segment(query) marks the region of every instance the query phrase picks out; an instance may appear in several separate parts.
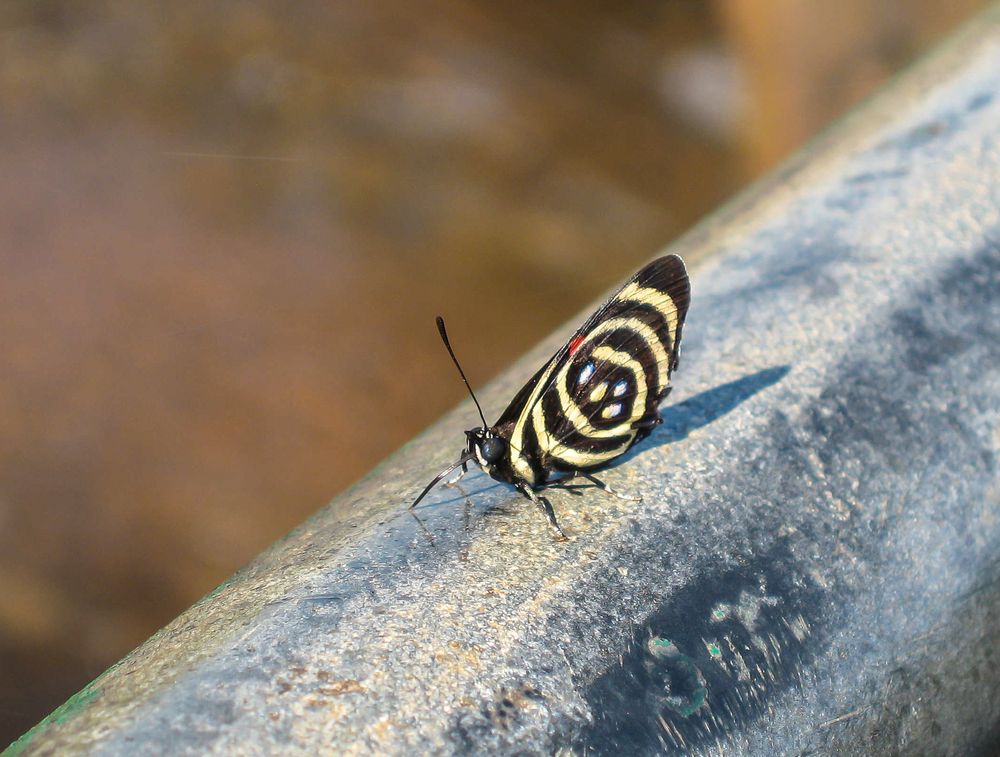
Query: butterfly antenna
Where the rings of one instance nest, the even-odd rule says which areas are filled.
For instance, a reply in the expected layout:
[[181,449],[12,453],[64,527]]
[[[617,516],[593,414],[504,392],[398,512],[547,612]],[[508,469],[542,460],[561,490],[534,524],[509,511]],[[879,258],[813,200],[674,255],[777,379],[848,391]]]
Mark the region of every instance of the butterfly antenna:
[[470,394],[476,406],[482,420],[484,429],[489,427],[481,407],[463,370],[460,365],[451,346],[446,330],[444,320],[441,316],[437,316],[436,321],[440,335]]

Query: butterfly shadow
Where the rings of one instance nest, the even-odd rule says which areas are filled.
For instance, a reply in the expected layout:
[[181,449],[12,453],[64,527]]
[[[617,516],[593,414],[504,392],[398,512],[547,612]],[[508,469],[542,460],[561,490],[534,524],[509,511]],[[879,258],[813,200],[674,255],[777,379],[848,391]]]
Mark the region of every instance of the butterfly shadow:
[[[727,383],[712,388],[678,403],[664,408],[662,412],[663,422],[650,438],[651,444],[657,446],[678,442],[688,437],[691,433],[716,421],[761,391],[781,381],[791,370],[791,365],[781,365],[764,369]],[[623,462],[648,448],[646,444],[640,443],[623,458]]]
[[[727,383],[716,386],[676,404],[665,407],[662,411],[663,423],[655,430],[647,441],[641,442],[619,458],[611,462],[606,468],[614,468],[649,450],[650,446],[658,446],[675,443],[688,437],[691,433],[716,421],[761,391],[781,381],[791,371],[791,366],[786,364],[764,369]],[[442,506],[452,505],[491,489],[504,488],[504,484],[486,478],[476,490],[446,498],[434,504]],[[554,481],[549,485],[572,494],[580,494],[594,486],[576,479],[568,479],[564,482]]]
[[[781,381],[791,370],[790,364],[771,367],[715,387],[662,410],[663,422],[652,434],[648,440],[639,443],[626,453],[610,462],[603,470],[612,469],[627,463],[634,457],[646,453],[650,448],[682,441],[694,431],[709,425],[761,391]],[[569,476],[564,479],[552,482],[549,486],[574,495],[580,495],[594,488],[592,484],[584,483]]]
[[[694,431],[709,425],[761,391],[781,381],[791,370],[791,365],[781,365],[764,369],[705,391],[674,405],[663,408],[663,422],[647,441],[640,443],[605,468],[615,468],[655,446],[674,443],[683,440]],[[508,489],[506,485],[478,474],[469,488],[449,487],[453,493],[425,506],[432,508],[445,508],[464,503],[467,520],[469,511],[484,493],[491,491]],[[571,495],[582,495],[593,488],[592,484],[569,478],[550,482],[549,488],[561,490]],[[509,515],[517,511],[510,508],[507,499],[502,504],[492,503],[486,510],[485,515]],[[421,521],[420,525],[426,533],[426,528]]]

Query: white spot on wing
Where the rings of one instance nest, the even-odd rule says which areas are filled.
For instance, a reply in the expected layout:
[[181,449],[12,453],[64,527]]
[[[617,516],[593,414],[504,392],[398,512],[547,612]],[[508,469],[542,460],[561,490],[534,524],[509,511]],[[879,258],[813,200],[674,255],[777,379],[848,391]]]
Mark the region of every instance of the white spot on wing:
[[614,386],[613,391],[613,397],[621,397],[626,393],[627,389],[627,384],[626,380],[622,379],[617,382]]
[[603,409],[602,416],[606,419],[611,419],[616,417],[621,414],[624,406],[620,403],[614,403]]
[[578,385],[583,385],[592,377],[595,371],[595,367],[593,363],[587,363],[582,370],[581,370],[577,381]]
[[[620,437],[624,435],[634,436],[634,431],[631,427],[631,423],[640,418],[645,410],[647,393],[642,365],[628,353],[618,351],[610,347],[602,345],[594,350],[593,354],[596,361],[616,365],[632,373],[636,388],[636,393],[631,410],[633,417],[623,418],[621,423],[611,428],[597,429],[591,425],[580,409],[569,395],[564,382],[568,367],[564,365],[561,373],[555,384],[564,418],[570,422],[579,433],[594,439]],[[559,449],[558,456],[566,462],[577,464],[571,457],[575,457],[569,450],[552,439],[546,426],[541,403],[537,403],[531,413],[533,425],[541,447],[550,452]],[[614,319],[596,329],[606,328],[608,323],[613,323]],[[640,328],[649,329],[646,325],[638,322]],[[662,352],[662,346],[657,342],[655,347]],[[621,318],[620,322],[628,322]]]

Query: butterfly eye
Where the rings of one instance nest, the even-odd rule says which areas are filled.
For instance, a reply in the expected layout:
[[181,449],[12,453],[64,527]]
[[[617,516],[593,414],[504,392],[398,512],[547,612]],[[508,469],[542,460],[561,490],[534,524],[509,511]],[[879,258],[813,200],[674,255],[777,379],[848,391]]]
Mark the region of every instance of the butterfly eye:
[[491,437],[483,440],[480,446],[480,450],[483,458],[489,463],[495,463],[503,457],[506,451],[506,443],[502,438],[496,437]]

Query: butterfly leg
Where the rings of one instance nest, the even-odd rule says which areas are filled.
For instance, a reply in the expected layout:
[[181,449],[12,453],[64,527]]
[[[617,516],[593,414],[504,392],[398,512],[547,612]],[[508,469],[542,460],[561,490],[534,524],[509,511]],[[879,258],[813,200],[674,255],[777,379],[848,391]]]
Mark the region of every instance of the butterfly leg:
[[[464,499],[463,508],[463,515],[464,529],[467,533],[471,530],[470,521],[470,516],[472,505],[471,499],[465,489],[458,484],[457,479],[453,482],[446,482],[446,485],[453,486],[461,493]],[[461,475],[457,478],[460,479]]]
[[432,547],[436,547],[433,536],[424,524],[422,520],[416,515],[412,508],[407,510],[417,523],[419,527],[423,532]]
[[641,431],[649,431],[663,423],[663,418],[658,416],[652,419],[644,421],[639,421],[632,424],[632,428]]
[[560,541],[565,541],[569,539],[558,524],[554,511],[550,502],[543,496],[536,495],[528,485],[516,484],[517,488],[529,499],[539,507],[545,515],[555,538]]
[[451,479],[444,482],[446,486],[453,486],[457,485],[460,480],[468,473],[468,467],[467,463],[463,463],[461,467],[461,472],[456,476]]
[[643,497],[636,495],[628,495],[615,490],[599,479],[592,475],[584,471],[576,470],[573,475],[583,477],[590,481],[607,493],[621,500],[633,502],[641,502]]

